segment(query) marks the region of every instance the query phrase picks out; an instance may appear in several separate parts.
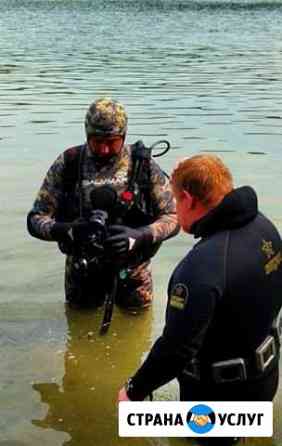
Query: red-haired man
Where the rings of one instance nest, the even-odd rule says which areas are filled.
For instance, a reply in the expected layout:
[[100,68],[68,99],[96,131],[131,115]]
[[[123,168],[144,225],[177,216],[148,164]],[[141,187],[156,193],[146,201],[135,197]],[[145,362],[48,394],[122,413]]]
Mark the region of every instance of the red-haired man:
[[[174,378],[178,379],[180,386],[180,399],[187,401],[272,401],[278,387],[279,337],[279,312],[282,305],[282,256],[280,235],[274,225],[258,210],[256,192],[250,187],[246,186],[234,189],[231,173],[218,157],[204,154],[195,156],[180,162],[172,173],[171,182],[176,200],[178,221],[183,230],[200,239],[193,248],[175,268],[168,285],[168,302],[164,332],[155,343],[142,366],[119,393],[119,400],[142,400],[151,392]],[[211,439],[204,444],[227,445],[235,444],[236,438]]]

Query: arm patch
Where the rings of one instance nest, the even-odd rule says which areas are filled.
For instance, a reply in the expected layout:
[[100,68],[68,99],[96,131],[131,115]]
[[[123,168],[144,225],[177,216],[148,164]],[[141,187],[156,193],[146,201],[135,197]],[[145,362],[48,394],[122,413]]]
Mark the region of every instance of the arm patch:
[[170,306],[174,308],[179,310],[183,310],[187,304],[189,294],[188,289],[186,285],[182,283],[177,283],[173,288],[171,292],[170,299],[170,303],[169,301]]

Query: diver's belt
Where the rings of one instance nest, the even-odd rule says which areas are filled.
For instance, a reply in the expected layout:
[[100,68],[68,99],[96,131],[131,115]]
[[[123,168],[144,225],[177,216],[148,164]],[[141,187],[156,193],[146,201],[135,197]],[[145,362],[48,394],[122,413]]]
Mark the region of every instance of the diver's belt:
[[273,368],[277,364],[279,357],[279,353],[282,337],[282,313],[281,311],[277,318],[273,321],[271,332],[257,348],[252,356],[248,358],[237,358],[224,361],[216,362],[211,365],[211,370],[213,381],[218,384],[225,383],[232,383],[238,381],[243,381],[258,378],[262,376]]
[[215,362],[209,365],[206,364],[199,367],[199,364],[191,362],[188,367],[184,369],[183,374],[189,377],[200,380],[203,374],[210,379],[216,384],[230,383],[256,379],[271,371],[278,362],[279,356],[279,352],[282,341],[282,311],[281,311],[277,318],[273,321],[271,332],[257,348],[253,354],[248,358],[237,358]]
[[238,381],[244,381],[260,377],[274,366],[279,355],[279,347],[273,336],[268,336],[260,346],[256,350],[254,355],[250,358],[242,358],[228,359],[230,360],[215,362],[211,366],[212,381],[218,384],[227,383],[232,383]]

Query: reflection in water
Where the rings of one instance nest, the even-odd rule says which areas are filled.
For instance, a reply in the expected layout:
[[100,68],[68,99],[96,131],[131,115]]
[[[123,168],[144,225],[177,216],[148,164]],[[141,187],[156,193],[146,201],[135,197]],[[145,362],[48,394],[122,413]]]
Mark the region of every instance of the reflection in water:
[[[43,429],[51,428],[58,431],[62,431],[69,434],[69,440],[63,444],[71,446],[98,444],[97,445],[115,444],[118,440],[117,423],[117,407],[116,403],[117,393],[120,387],[139,364],[141,355],[150,348],[150,341],[152,315],[150,311],[145,312],[137,316],[125,314],[116,309],[115,318],[107,335],[100,337],[98,330],[102,313],[98,310],[96,315],[89,311],[78,311],[66,307],[66,315],[68,326],[68,338],[64,356],[65,372],[61,385],[54,382],[35,383],[32,388],[40,393],[42,402],[48,405],[48,410],[43,420],[32,420],[34,425]],[[118,328],[115,323],[118,318]],[[140,444],[137,440],[134,444]],[[122,444],[127,444],[125,440]]]

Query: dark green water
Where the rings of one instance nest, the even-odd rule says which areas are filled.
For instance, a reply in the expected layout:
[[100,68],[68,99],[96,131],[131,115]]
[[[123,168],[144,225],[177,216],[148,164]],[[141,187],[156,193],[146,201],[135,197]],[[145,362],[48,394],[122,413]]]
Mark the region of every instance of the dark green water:
[[[110,333],[104,339],[97,335],[102,313],[76,313],[65,310],[63,299],[63,259],[53,244],[32,240],[25,232],[25,218],[46,170],[57,154],[69,146],[84,142],[83,121],[87,105],[99,95],[111,95],[125,103],[129,114],[129,142],[142,137],[147,144],[164,137],[171,141],[172,149],[159,163],[169,172],[177,159],[201,151],[217,152],[231,168],[237,185],[252,184],[258,192],[261,209],[282,229],[281,191],[282,187],[282,74],[282,1],[275,1],[111,0],[105,1],[91,0],[0,0],[0,173],[1,183],[0,342],[0,446],[68,446],[147,445],[170,446],[188,444],[184,439],[118,439],[116,394],[122,384],[138,365],[163,327],[167,281],[172,268],[193,244],[192,238],[182,235],[168,242],[154,261],[155,299],[153,310],[139,317],[129,316],[116,309]],[[275,401],[274,440],[250,440],[249,444],[282,446],[281,406],[282,394],[280,390]],[[157,399],[177,399],[177,386],[173,383],[157,391]]]

